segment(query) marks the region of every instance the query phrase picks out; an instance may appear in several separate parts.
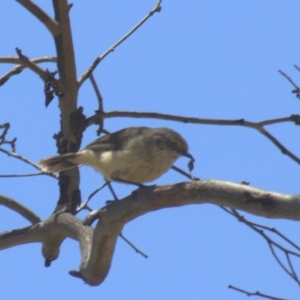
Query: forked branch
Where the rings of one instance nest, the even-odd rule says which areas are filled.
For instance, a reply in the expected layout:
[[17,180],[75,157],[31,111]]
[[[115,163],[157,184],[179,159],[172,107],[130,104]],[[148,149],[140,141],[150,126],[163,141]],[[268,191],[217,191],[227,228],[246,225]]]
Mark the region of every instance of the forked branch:
[[18,2],[22,5],[30,12],[41,22],[43,23],[52,35],[54,37],[58,36],[60,33],[60,28],[58,22],[46,14],[41,8],[31,1],[29,0],[17,0],[17,2]]
[[21,61],[21,64],[30,69],[41,77],[44,82],[46,82],[48,79],[48,73],[43,69],[36,64],[26,56],[23,54],[22,53],[21,49],[17,48],[16,47],[16,51]]
[[[0,249],[22,244],[22,238],[27,242],[40,240],[44,243],[43,252],[48,263],[58,256],[60,244],[67,236],[79,241],[82,257],[79,271],[70,272],[91,285],[98,285],[103,282],[109,271],[113,254],[118,236],[121,234],[124,225],[134,219],[144,214],[164,208],[185,206],[183,205],[209,203],[246,211],[253,214],[270,218],[278,218],[294,220],[300,220],[300,196],[288,195],[265,191],[241,184],[210,180],[212,181],[197,181],[136,190],[129,196],[119,201],[114,201],[109,205],[97,211],[92,212],[99,220],[95,228],[90,227],[68,213],[54,215],[44,222],[35,225],[29,228],[0,235]],[[26,237],[27,233],[31,237]]]
[[[229,209],[224,207],[220,207],[225,211],[230,214],[249,227],[265,239],[268,245],[273,256],[282,269],[300,286],[300,281],[292,263],[291,257],[300,258],[300,247],[293,242],[284,235],[274,228],[270,228],[270,227],[257,224],[248,220],[243,216],[235,209]],[[281,244],[272,239],[268,233],[272,233],[276,236],[281,238],[291,249],[289,249]],[[282,252],[286,259],[286,263],[283,262],[281,258],[277,255],[276,250]]]
[[[0,63],[13,63],[18,64],[18,65],[2,76],[0,78],[0,86],[7,82],[10,78],[14,75],[20,74],[27,66],[23,64],[22,63],[21,59],[18,57],[0,57]],[[30,61],[34,64],[36,64],[46,62],[56,62],[56,58],[54,57],[42,57],[40,58],[33,59]]]

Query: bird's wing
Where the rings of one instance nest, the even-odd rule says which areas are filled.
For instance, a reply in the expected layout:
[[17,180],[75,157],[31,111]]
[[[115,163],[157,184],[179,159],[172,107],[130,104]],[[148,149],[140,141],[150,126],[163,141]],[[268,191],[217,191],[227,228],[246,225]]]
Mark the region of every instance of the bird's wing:
[[148,131],[151,128],[145,127],[129,127],[110,134],[108,134],[95,140],[86,146],[85,149],[88,149],[96,151],[102,151],[111,150],[115,151],[124,149],[128,143],[128,142],[133,136],[136,137]]

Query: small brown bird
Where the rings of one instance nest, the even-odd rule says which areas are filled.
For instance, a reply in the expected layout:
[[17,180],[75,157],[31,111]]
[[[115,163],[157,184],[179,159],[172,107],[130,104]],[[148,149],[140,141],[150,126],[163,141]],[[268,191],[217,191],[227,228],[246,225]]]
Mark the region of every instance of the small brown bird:
[[169,170],[174,162],[181,156],[185,156],[191,159],[189,166],[191,170],[194,159],[188,151],[188,145],[182,136],[178,133],[170,129],[166,128],[130,127],[104,136],[97,139],[88,145],[80,152],[64,154],[43,159],[39,162],[43,166],[43,171],[48,172],[59,172],[82,164],[91,166],[103,175],[107,181],[114,181],[128,183],[134,183],[140,186],[144,183],[152,181],[156,179]]

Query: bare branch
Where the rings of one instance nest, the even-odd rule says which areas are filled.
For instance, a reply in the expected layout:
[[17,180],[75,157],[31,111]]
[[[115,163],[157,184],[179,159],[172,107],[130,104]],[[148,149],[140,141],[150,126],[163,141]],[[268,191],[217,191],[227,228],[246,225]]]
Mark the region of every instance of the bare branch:
[[[5,74],[1,77],[0,78],[0,86],[4,84],[7,81],[14,75],[20,74],[27,66],[21,64],[22,62],[20,58],[10,57],[0,57],[0,63],[13,63],[20,64]],[[56,62],[56,58],[54,57],[42,57],[40,58],[32,59],[31,62],[35,64],[39,63],[48,62]]]
[[[148,212],[164,208],[180,206],[190,204],[212,203],[219,205],[225,205],[236,209],[238,208],[254,214],[272,218],[277,218],[300,219],[300,196],[291,196],[259,190],[246,185],[217,181],[194,181],[194,182],[150,188],[135,191],[129,196],[119,201],[114,201],[108,206],[98,211],[91,212],[100,219],[97,226],[99,232],[93,236],[98,241],[97,245],[99,245],[98,254],[95,253],[96,249],[92,249],[91,260],[86,264],[81,266],[80,273],[87,283],[91,285],[97,285],[102,283],[108,271],[102,264],[109,268],[108,255],[113,252],[115,246],[113,243],[121,232],[122,226],[133,219]],[[99,246],[105,243],[106,251]],[[106,242],[107,236],[111,240]],[[102,260],[99,256],[101,252]]]
[[21,204],[13,199],[3,195],[0,195],[0,205],[2,205],[13,210],[18,213],[25,218],[30,222],[33,224],[35,224],[41,221],[41,219],[33,212],[26,207]]
[[137,253],[141,255],[145,258],[148,258],[148,255],[147,255],[140,250],[132,243],[126,238],[124,236],[121,232],[119,236],[129,245],[129,246],[133,248],[136,252]]
[[[286,273],[294,280],[300,285],[300,282],[292,264],[290,256],[295,256],[300,258],[300,247],[274,228],[272,228],[258,224],[248,221],[245,217],[240,214],[234,209],[228,209],[224,207],[220,207],[224,210],[238,219],[238,220],[246,225],[263,237],[267,242],[273,256],[277,262]],[[276,242],[265,233],[264,230],[270,232],[271,232],[280,237],[292,247],[296,248],[297,252],[290,250]],[[276,253],[275,248],[278,249],[284,253],[288,263],[288,267],[285,266]]]
[[277,71],[283,76],[293,85],[295,89],[291,91],[293,92],[291,93],[295,93],[297,98],[300,98],[300,89],[292,79],[286,74],[283,71],[279,70]]
[[[41,171],[42,171],[42,167],[26,158],[22,157],[22,156],[17,154],[13,152],[8,151],[2,148],[0,148],[0,152],[2,152],[8,155],[9,156],[13,157],[22,161],[28,164]],[[41,172],[44,173],[46,175],[50,176],[54,178],[58,179],[58,175],[54,174],[55,173]]]
[[80,212],[82,210],[87,208],[87,205],[88,203],[94,195],[95,195],[103,188],[109,183],[107,182],[105,182],[105,183],[101,185],[101,186],[91,193],[82,205],[76,210],[76,214]]
[[3,129],[3,131],[1,135],[0,136],[0,144],[1,144],[6,140],[6,136],[10,127],[10,123],[3,123],[5,124],[0,124],[0,129]]
[[162,0],[158,0],[154,8],[137,24],[125,35],[118,41],[101,55],[102,56],[97,57],[89,69],[87,69],[83,75],[78,79],[78,86],[79,88],[82,84],[90,75],[95,69],[100,62],[110,53],[112,52],[123,42],[131,35],[142,25],[154,14],[161,11],[161,4]]
[[43,247],[42,252],[46,260],[45,264],[49,266],[51,262],[59,256],[59,248],[63,240],[68,237],[79,241],[80,247],[82,254],[82,260],[84,261],[88,259],[93,239],[93,229],[90,227],[82,225],[82,221],[68,213],[58,213],[53,215],[43,222],[40,222],[32,226],[7,232],[0,234],[0,250],[23,244],[37,242],[43,242]]
[[[52,99],[55,92],[58,97],[58,104],[61,112],[60,127],[60,131],[55,135],[57,148],[59,153],[75,152],[79,150],[82,136],[82,128],[78,126],[78,119],[80,122],[83,118],[82,110],[77,109],[77,105],[78,91],[75,58],[69,14],[70,7],[67,0],[52,0],[54,12],[54,17],[60,28],[60,34],[54,38],[57,60],[58,80],[48,80],[45,85],[46,101],[47,106]],[[81,196],[79,188],[79,181],[80,181],[78,168],[74,168],[59,174],[59,186],[61,192],[54,212],[68,211],[75,214],[77,206],[81,203]]]
[[[83,225],[86,225],[91,226],[93,222],[97,220],[101,217],[103,210],[104,209],[99,209],[101,210],[95,210],[90,213],[83,221]],[[136,252],[137,253],[141,255],[145,258],[148,258],[148,255],[147,255],[140,250],[121,233],[119,235],[129,246],[133,248]]]
[[0,135],[0,145],[7,144],[9,144],[11,146],[12,152],[15,152],[16,148],[15,141],[16,143],[17,138],[14,138],[14,139],[10,141],[6,139],[7,134],[10,127],[10,123],[3,123],[5,124],[0,124],[0,129],[3,129],[3,131]]
[[0,175],[0,178],[12,178],[25,177],[29,177],[43,175],[47,174],[43,172],[39,172],[37,173],[21,174],[8,174]]
[[[27,67],[22,65],[22,61],[23,60],[18,57],[6,56],[0,56],[0,63],[18,64],[21,65],[16,67]],[[56,57],[48,56],[46,56],[44,57],[37,58],[30,60],[34,63],[51,62],[57,62],[57,61]]]
[[[99,219],[102,213],[102,209],[94,211],[92,211],[84,220],[82,224],[91,226],[93,222]],[[82,209],[86,208],[87,204],[92,197],[97,193],[104,187],[108,184],[107,180],[105,183],[93,192],[81,206],[77,209],[77,213],[81,211]],[[118,235],[131,247],[139,254],[143,256],[144,258],[148,258],[148,256],[140,250],[121,233]],[[73,276],[75,275],[72,272],[76,272],[74,273],[77,274],[77,271],[72,271],[70,274]]]
[[258,131],[270,140],[275,146],[279,148],[282,153],[282,154],[286,155],[299,164],[300,164],[300,158],[298,157],[290,151],[281,143],[272,135],[267,131],[263,128],[259,129],[258,130]]
[[279,118],[267,120],[259,122],[255,122],[247,121],[243,119],[228,120],[220,119],[208,119],[192,117],[187,117],[167,114],[151,112],[120,111],[112,111],[108,112],[98,113],[88,118],[87,119],[87,127],[97,123],[96,122],[100,119],[119,117],[144,118],[165,120],[172,121],[176,121],[186,123],[195,124],[218,125],[237,126],[241,126],[258,129],[266,125],[270,125],[288,122],[293,122],[297,125],[300,125],[300,115],[292,115],[288,117]]
[[[89,77],[95,92],[98,100],[98,112],[103,112],[103,100],[102,96],[100,92],[100,90],[92,73],[91,73]],[[104,122],[102,118],[100,121],[99,119],[99,127],[97,131],[98,136],[99,135],[102,133],[104,126]]]
[[89,77],[95,92],[97,97],[98,103],[98,108],[99,106],[98,110],[99,112],[103,112],[103,99],[98,86],[94,77],[92,73]]
[[264,298],[266,298],[272,300],[287,300],[289,299],[280,298],[273,296],[262,293],[258,292],[260,291],[254,292],[249,292],[242,289],[236,287],[232,285],[229,285],[228,288],[231,289],[232,289],[245,294],[248,296],[258,296]]
[[52,35],[54,37],[58,36],[60,33],[60,28],[58,22],[56,21],[45,13],[42,9],[31,1],[29,0],[17,0],[17,2],[18,2],[22,5],[38,19],[43,23]]
[[121,233],[124,225],[134,219],[149,212],[170,207],[177,207],[192,204],[198,204],[209,203],[243,210],[256,215],[272,218],[281,218],[295,220],[300,220],[300,196],[287,195],[260,190],[243,184],[237,184],[213,180],[210,181],[196,181],[156,187],[151,187],[136,190],[129,196],[119,201],[114,201],[109,205],[97,211],[93,211],[90,216],[97,216],[98,222],[94,230],[90,226],[86,226],[86,220],[82,222],[68,213],[57,213],[45,221],[24,229],[16,230],[0,235],[0,249],[31,242],[43,241],[43,254],[46,260],[45,264],[48,265],[58,257],[60,245],[67,236],[79,241],[82,258],[79,271],[76,271],[76,275],[90,285],[98,285],[103,282],[109,271],[117,239]]
[[48,74],[46,71],[30,60],[29,59],[27,56],[23,55],[21,49],[17,48],[16,47],[16,51],[21,61],[21,64],[25,65],[27,67],[40,76],[45,83],[48,79]]
[[299,164],[300,164],[300,158],[298,157],[290,151],[274,137],[267,131],[262,126],[277,124],[287,122],[293,122],[297,125],[300,125],[300,115],[292,115],[288,117],[272,119],[259,122],[255,122],[247,121],[243,119],[230,120],[212,119],[207,119],[191,117],[185,117],[173,115],[150,112],[142,112],[120,111],[112,111],[110,112],[100,112],[91,117],[87,118],[87,127],[98,122],[104,118],[123,117],[144,118],[159,119],[166,120],[177,121],[185,123],[202,124],[214,125],[237,126],[241,126],[250,128],[255,129],[271,141],[275,146],[279,148],[282,153],[286,155]]

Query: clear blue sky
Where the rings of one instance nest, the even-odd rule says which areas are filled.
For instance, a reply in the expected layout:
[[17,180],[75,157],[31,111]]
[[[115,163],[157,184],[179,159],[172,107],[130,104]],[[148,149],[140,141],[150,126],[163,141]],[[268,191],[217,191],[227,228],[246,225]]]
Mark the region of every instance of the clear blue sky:
[[[293,64],[299,64],[300,36],[299,1],[183,1],[163,1],[161,13],[155,15],[129,39],[99,65],[95,74],[103,95],[105,110],[121,110],[158,112],[195,117],[233,119],[243,118],[254,121],[287,116],[299,113],[299,101],[290,93],[292,86],[277,72],[280,68],[300,83],[300,73],[293,68]],[[157,211],[133,221],[124,228],[123,234],[150,256],[147,260],[139,256],[120,239],[117,244],[111,270],[106,280],[101,286],[92,288],[67,274],[69,269],[78,269],[80,259],[78,243],[68,240],[64,243],[58,260],[49,268],[44,268],[40,244],[33,244],[0,251],[1,298],[6,299],[157,299],[248,299],[243,295],[226,288],[230,284],[252,291],[259,291],[289,299],[299,299],[299,288],[282,270],[271,255],[267,244],[255,233],[212,204]],[[196,159],[194,174],[202,179],[217,179],[235,182],[248,181],[254,186],[262,189],[291,194],[299,194],[299,165],[280,153],[277,148],[257,132],[246,128],[196,125],[147,119],[115,118],[106,121],[106,128],[111,131],[134,125],[167,126],[180,132],[187,140]],[[8,81],[0,90],[0,123],[11,122],[10,138],[18,137],[17,152],[34,161],[56,153],[55,142],[52,137],[59,129],[57,98],[46,109],[44,105],[43,83],[36,75],[27,70]],[[130,29],[155,5],[155,0],[75,1],[71,14],[78,77],[87,69],[96,57],[101,54]],[[16,1],[6,1],[2,4],[0,21],[1,35],[0,56],[16,56],[15,47],[21,48],[24,54],[32,58],[55,54],[54,44],[47,30]],[[19,179],[0,179],[0,193],[18,200],[45,219],[53,212],[58,196],[58,186],[55,180],[46,176]],[[299,155],[299,129],[292,124],[283,124],[267,128],[294,153]],[[299,226],[295,221],[273,220],[246,215],[253,221],[275,227],[299,244]],[[0,231],[28,226],[28,222],[6,208],[0,207]],[[103,178],[87,167],[81,170],[83,200],[103,182]],[[35,171],[31,167],[0,153],[1,174],[29,173]],[[97,109],[97,101],[88,80],[80,91],[79,101],[88,117]],[[163,184],[185,181],[183,177],[171,170],[155,183]],[[101,207],[110,196],[108,191],[102,191],[90,204],[95,209]],[[115,184],[118,195],[122,197],[131,192],[132,187]],[[83,146],[96,137],[94,126],[85,132]],[[34,1],[52,15],[51,1]],[[13,66],[0,64],[0,74],[7,72]],[[187,160],[182,158],[175,165],[186,168]],[[53,64],[42,64],[51,70],[56,70]]]

